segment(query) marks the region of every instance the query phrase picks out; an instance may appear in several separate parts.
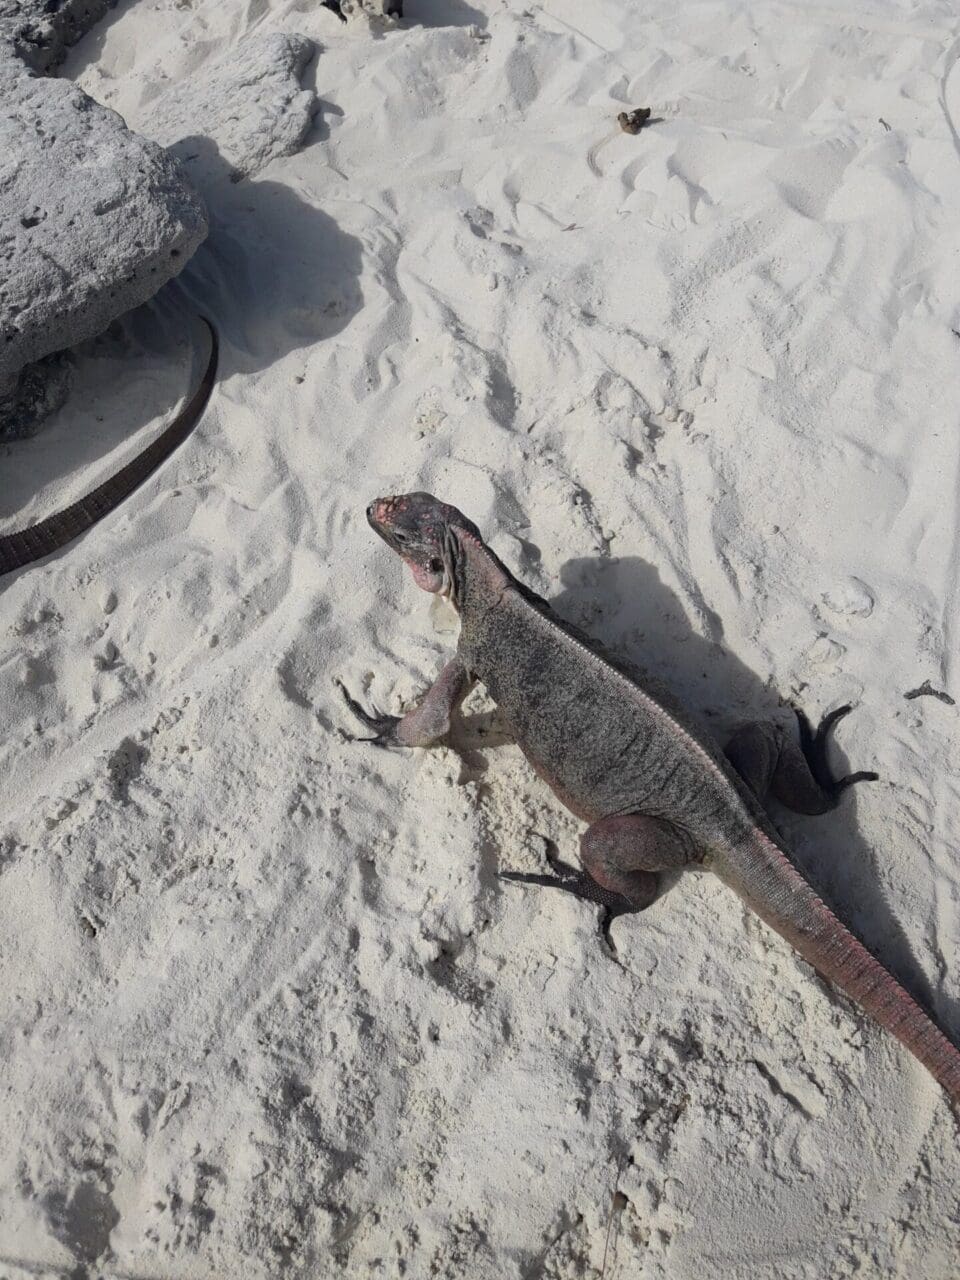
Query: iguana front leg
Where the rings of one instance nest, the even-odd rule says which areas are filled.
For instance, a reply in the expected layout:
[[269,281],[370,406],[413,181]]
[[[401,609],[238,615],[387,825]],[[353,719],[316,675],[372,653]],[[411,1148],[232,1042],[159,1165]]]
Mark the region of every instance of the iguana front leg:
[[794,707],[799,724],[800,740],[799,746],[787,736],[782,726],[765,722],[752,722],[741,727],[726,746],[724,753],[761,802],[770,793],[783,804],[796,812],[812,815],[822,814],[833,808],[846,788],[860,782],[877,780],[878,774],[860,771],[835,780],[827,758],[827,738],[833,726],[852,710],[846,705],[826,714],[815,732],[804,712]]
[[472,686],[473,680],[457,657],[447,663],[418,706],[400,717],[378,712],[369,713],[350,695],[341,681],[336,681],[349,708],[356,718],[368,728],[374,730],[374,736],[356,740],[372,742],[381,746],[425,747],[437,743],[449,733],[451,715]]
[[611,922],[620,915],[642,911],[654,901],[658,892],[657,872],[680,869],[695,859],[693,845],[682,832],[669,823],[639,813],[605,817],[590,825],[580,838],[580,852],[584,870],[580,871],[556,859],[549,858],[556,874],[552,876],[527,873],[502,872],[500,878],[518,882],[558,888],[602,906],[601,931],[612,950],[616,950],[609,933]]

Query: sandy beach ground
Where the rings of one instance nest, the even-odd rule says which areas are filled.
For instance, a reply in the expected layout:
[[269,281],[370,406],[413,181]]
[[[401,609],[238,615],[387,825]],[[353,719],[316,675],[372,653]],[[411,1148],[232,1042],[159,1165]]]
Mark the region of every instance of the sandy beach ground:
[[[238,183],[204,137],[193,169],[209,206],[212,232],[180,279],[81,352],[68,404],[35,438],[0,454],[0,532],[73,500],[153,435],[195,380],[206,356],[200,311],[221,329],[221,376],[200,429],[158,477],[80,543],[3,584],[0,625],[0,1277],[441,1277],[474,1280],[821,1280],[843,1276],[953,1280],[960,1265],[959,1125],[934,1081],[902,1048],[839,997],[711,876],[684,876],[647,914],[615,923],[618,963],[602,951],[587,904],[498,882],[500,868],[543,869],[546,840],[572,856],[579,828],[492,725],[482,690],[472,695],[451,749],[392,753],[357,744],[333,680],[392,710],[412,702],[449,654],[456,630],[365,525],[374,495],[423,487],[464,509],[507,563],[566,616],[658,674],[720,733],[739,719],[857,704],[839,732],[838,758],[882,775],[823,819],[775,816],[798,862],[882,959],[960,1036],[959,682],[960,80],[957,12],[947,2],[691,3],[609,0],[408,0],[400,25],[343,24],[312,0],[124,0],[73,52],[63,72],[149,137],[159,107],[227,48],[268,31],[301,32],[319,44],[306,78],[322,104],[303,150]],[[618,130],[616,113],[642,105],[661,118],[635,138]]]

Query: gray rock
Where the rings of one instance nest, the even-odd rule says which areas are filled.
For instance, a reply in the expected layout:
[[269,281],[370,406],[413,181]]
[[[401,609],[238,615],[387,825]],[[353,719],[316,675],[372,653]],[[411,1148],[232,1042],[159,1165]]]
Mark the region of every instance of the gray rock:
[[[390,19],[403,17],[403,5],[402,0],[339,0],[339,13],[346,20],[360,18],[375,19]],[[335,8],[333,4],[329,4],[325,7]]]
[[11,392],[0,400],[0,441],[16,440],[32,435],[46,418],[60,409],[66,401],[72,381],[73,361],[70,351],[60,351],[25,366],[16,378]]
[[109,0],[0,0],[0,439],[24,435],[65,396],[67,371],[62,361],[25,369],[45,356],[99,333],[116,317],[146,300],[182,269],[207,232],[204,204],[185,178],[176,160],[152,142],[131,133],[116,113],[97,104],[69,82],[35,76],[61,62],[66,50],[110,8]]
[[303,143],[311,127],[316,101],[313,91],[301,88],[300,78],[314,54],[314,44],[303,36],[274,33],[247,38],[243,43],[151,106],[149,133],[184,163],[186,172],[193,178],[191,166],[197,158],[193,140],[199,136],[213,142],[236,179],[258,172],[272,159],[294,153]]
[[0,303],[0,387],[8,393],[14,376],[25,364],[101,332],[116,317],[150,298],[162,284],[179,272],[208,232],[202,200],[184,179],[177,161],[155,144],[130,132],[116,113],[97,104],[70,83],[10,71],[9,65],[0,67]]
[[115,4],[117,0],[0,0],[0,40],[11,44],[14,52],[27,67],[39,73],[47,73],[63,61],[67,47],[77,42]]
[[62,61],[66,50],[112,6],[113,0],[0,0],[0,440],[28,434],[65,397],[70,365],[64,361],[34,362],[102,332],[114,318],[145,301],[183,268],[208,231],[205,207],[191,180],[205,192],[227,174],[237,180],[298,149],[310,129],[316,102],[312,91],[301,88],[300,79],[315,50],[305,37],[277,33],[251,38],[152,106],[149,131],[167,150],[129,131],[118,114],[96,103],[69,82],[38,77]]

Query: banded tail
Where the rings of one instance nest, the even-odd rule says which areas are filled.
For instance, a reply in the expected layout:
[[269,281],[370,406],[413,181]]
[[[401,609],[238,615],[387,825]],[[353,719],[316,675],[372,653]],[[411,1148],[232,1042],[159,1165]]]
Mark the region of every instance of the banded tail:
[[29,527],[0,537],[0,576],[43,558],[66,545],[87,531],[117,507],[157,469],[189,435],[201,416],[209,398],[216,375],[219,345],[216,330],[209,320],[202,318],[210,332],[211,350],[207,368],[197,389],[166,429],[148,446],[120,470],[99,486],[70,506]]
[[960,1050],[911,996],[853,934],[839,920],[775,843],[759,832],[735,860],[718,859],[712,868],[767,924],[788,941],[823,977],[859,1003],[879,1024],[894,1035],[924,1065],[956,1103],[960,1103]]

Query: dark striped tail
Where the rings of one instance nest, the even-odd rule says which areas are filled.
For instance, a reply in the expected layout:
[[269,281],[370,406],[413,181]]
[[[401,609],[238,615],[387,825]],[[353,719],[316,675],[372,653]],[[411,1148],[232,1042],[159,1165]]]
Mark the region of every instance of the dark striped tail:
[[787,940],[824,977],[859,1003],[879,1024],[897,1037],[937,1080],[954,1101],[960,1103],[960,1050],[888,971],[838,919],[774,842],[759,832],[748,846],[716,862],[714,869],[766,923]]
[[23,530],[0,536],[0,576],[43,558],[66,545],[87,531],[118,506],[158,468],[190,434],[205,408],[215,380],[218,358],[218,340],[216,330],[210,321],[201,317],[211,333],[211,352],[205,373],[196,391],[170,424],[149,446],[105,482],[70,506]]

